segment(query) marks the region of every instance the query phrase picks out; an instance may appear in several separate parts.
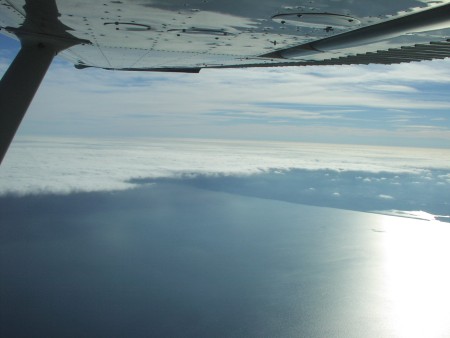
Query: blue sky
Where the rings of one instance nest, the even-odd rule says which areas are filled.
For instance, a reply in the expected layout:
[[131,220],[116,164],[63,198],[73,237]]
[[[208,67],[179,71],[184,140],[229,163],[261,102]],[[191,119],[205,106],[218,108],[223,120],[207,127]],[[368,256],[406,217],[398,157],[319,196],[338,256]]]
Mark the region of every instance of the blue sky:
[[[230,70],[204,70],[199,74],[134,73],[93,69],[78,70],[58,56],[52,65],[37,94],[17,135],[113,137],[172,137],[262,140],[432,147],[450,147],[449,97],[450,73],[450,61],[437,61],[388,66],[356,66]],[[0,73],[4,72],[19,48],[17,42],[2,36],[0,40]]]

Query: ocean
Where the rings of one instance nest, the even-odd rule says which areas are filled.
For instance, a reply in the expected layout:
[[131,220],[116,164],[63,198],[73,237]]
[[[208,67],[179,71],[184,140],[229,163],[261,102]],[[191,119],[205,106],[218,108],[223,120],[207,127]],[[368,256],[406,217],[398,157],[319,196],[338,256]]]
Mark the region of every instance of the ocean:
[[[106,176],[103,188],[71,190],[66,188],[74,177],[65,178],[56,173],[65,165],[74,168],[63,161],[53,162],[53,177],[34,176],[28,181],[23,177],[15,193],[8,182],[0,199],[0,267],[0,337],[298,337],[450,337],[448,317],[450,306],[450,271],[448,267],[450,228],[445,218],[448,170],[439,166],[427,169],[404,165],[409,161],[384,163],[385,170],[365,169],[352,162],[346,168],[315,168],[307,167],[248,170],[237,172],[197,170],[184,160],[185,170],[169,173],[168,161],[159,161],[161,175],[150,175],[154,167],[144,166],[137,160],[131,164],[119,160],[115,164],[116,178],[128,176],[117,168],[123,162],[122,171],[132,170],[121,187]],[[79,147],[79,154],[101,154],[105,147]],[[102,176],[97,167],[90,167],[89,178]],[[427,197],[410,195],[422,190],[416,187],[428,187]],[[157,148],[170,154],[170,147],[160,144]],[[55,145],[53,152],[65,153],[60,145]],[[202,152],[218,154],[208,145]],[[79,177],[87,177],[78,163]],[[148,175],[135,175],[137,168]],[[13,175],[7,165],[3,172]],[[196,156],[194,163],[204,163]],[[235,155],[235,163],[239,163],[239,154]]]

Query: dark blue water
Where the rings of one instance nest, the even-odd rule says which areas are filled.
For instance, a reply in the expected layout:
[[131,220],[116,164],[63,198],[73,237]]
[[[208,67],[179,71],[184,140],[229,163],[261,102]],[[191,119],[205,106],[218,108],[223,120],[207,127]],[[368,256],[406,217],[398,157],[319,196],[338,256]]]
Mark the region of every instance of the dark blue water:
[[374,337],[395,336],[400,331],[395,322],[395,312],[386,282],[384,243],[390,226],[394,226],[400,218],[296,204],[201,189],[179,183],[159,182],[133,190],[113,193],[84,193],[65,195],[5,196],[0,198],[1,224],[0,332],[2,337]]

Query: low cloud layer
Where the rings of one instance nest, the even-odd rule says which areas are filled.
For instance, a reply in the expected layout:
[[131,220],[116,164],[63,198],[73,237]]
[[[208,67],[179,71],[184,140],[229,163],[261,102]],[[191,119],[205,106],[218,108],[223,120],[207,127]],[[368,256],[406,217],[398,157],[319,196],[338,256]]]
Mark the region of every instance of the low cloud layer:
[[[332,145],[266,142],[147,139],[102,139],[32,138],[22,138],[18,137],[13,143],[0,169],[0,194],[11,193],[21,194],[46,192],[55,193],[67,193],[75,191],[96,191],[126,189],[135,186],[130,179],[178,177],[187,173],[209,175],[232,175],[239,176],[267,172],[274,169],[285,171],[294,169],[309,170],[356,171],[367,172],[412,173],[426,176],[431,169],[440,169],[438,182],[447,186],[449,182],[448,175],[450,168],[448,160],[450,153],[444,149],[425,149]],[[367,174],[358,179],[363,182],[378,179]]]
[[128,190],[145,185],[166,182],[187,185],[202,189],[310,205],[362,211],[377,212],[390,210],[421,211],[443,216],[448,215],[450,195],[450,176],[449,151],[441,149],[425,149],[286,143],[213,141],[199,140],[160,140],[156,139],[130,140],[94,140],[34,138],[30,139],[19,139],[13,146],[0,170],[0,195],[55,194],[68,194],[80,192]]

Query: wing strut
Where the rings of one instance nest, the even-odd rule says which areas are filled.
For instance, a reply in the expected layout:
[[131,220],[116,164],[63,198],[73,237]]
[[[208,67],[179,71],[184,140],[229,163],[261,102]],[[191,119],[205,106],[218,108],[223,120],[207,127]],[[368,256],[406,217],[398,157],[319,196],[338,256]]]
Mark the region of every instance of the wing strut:
[[75,38],[67,34],[66,36],[55,36],[47,34],[28,31],[23,28],[17,28],[7,27],[6,30],[16,35],[19,39],[21,43],[21,49],[4,75],[0,82],[0,163],[1,163],[14,136],[37,90],[49,67],[55,55],[59,52],[76,44],[89,43],[89,41]]
[[351,31],[312,42],[283,49],[260,56],[262,57],[287,59],[298,57],[302,57],[314,54],[346,48],[354,47],[387,39],[414,32],[419,32],[447,28],[450,26],[450,4],[446,4],[441,6],[419,12],[369,26],[364,27]]
[[50,45],[28,39],[21,39],[22,46],[21,49],[8,69],[1,80],[0,86],[0,163],[2,161],[18,127],[24,116],[26,111],[32,100],[49,66],[58,50],[54,47]]

